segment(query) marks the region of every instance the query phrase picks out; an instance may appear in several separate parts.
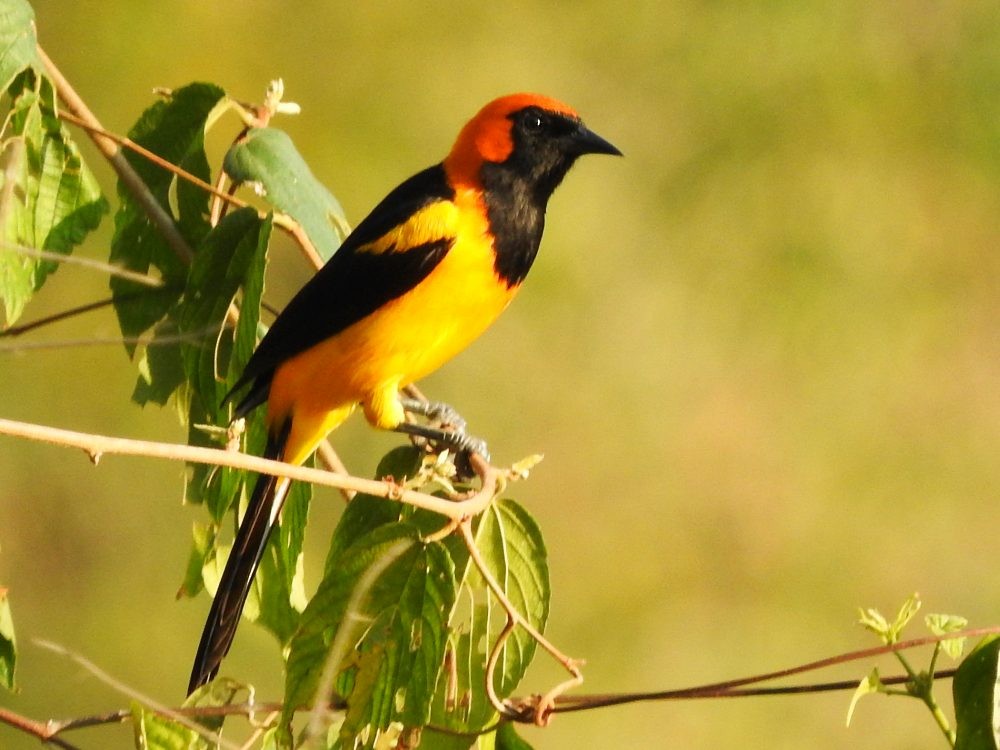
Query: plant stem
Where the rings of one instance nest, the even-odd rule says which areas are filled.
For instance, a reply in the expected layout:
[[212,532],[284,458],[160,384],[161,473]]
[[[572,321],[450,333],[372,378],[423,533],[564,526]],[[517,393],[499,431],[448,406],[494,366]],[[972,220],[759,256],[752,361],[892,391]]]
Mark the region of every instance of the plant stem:
[[81,120],[95,129],[87,130],[96,146],[105,156],[123,183],[132,194],[162,235],[178,258],[189,265],[194,255],[192,250],[177,228],[172,218],[152,194],[148,187],[124,157],[118,144],[100,133],[104,129],[96,117],[39,45],[38,52],[55,87],[57,94],[68,110]]
[[934,676],[934,669],[941,642],[937,642],[932,656],[930,670],[925,674],[919,674],[915,671],[902,653],[898,651],[894,652],[910,679],[907,685],[908,693],[920,699],[927,707],[931,713],[936,723],[944,735],[950,747],[954,748],[956,740],[955,732],[951,729],[949,720],[937,702],[933,692]]

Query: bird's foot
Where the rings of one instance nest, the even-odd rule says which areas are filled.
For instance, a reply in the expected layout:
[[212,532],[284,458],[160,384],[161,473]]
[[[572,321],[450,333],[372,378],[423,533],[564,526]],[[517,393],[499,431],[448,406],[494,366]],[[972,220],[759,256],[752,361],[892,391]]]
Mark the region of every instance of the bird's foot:
[[438,423],[442,427],[458,433],[464,433],[467,425],[466,420],[459,414],[455,408],[446,403],[437,401],[427,401],[407,398],[400,401],[406,411],[426,417],[430,421]]

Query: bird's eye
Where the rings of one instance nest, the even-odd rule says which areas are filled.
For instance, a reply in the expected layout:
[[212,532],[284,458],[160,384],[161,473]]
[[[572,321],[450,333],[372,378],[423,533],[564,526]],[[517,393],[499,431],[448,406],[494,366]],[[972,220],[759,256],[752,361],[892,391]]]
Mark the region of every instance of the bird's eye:
[[537,133],[543,130],[545,125],[546,121],[543,115],[537,112],[527,112],[523,120],[525,131]]

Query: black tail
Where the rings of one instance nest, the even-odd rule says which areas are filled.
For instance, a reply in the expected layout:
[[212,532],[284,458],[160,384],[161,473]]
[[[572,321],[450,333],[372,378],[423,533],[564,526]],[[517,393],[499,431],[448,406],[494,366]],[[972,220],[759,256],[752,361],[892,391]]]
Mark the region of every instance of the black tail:
[[[204,628],[193,667],[188,688],[188,695],[214,678],[233,641],[238,624],[256,572],[267,545],[271,530],[276,522],[287,491],[287,486],[278,493],[282,480],[270,475],[259,475],[245,515],[239,527]],[[286,424],[279,435],[269,437],[265,458],[280,459],[286,442],[290,425]]]

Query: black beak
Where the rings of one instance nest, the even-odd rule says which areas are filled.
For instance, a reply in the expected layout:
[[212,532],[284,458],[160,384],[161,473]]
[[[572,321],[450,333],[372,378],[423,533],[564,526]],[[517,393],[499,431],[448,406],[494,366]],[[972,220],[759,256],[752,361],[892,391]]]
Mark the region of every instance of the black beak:
[[603,138],[582,125],[579,129],[573,136],[574,145],[576,150],[579,155],[588,154],[604,154],[622,156],[622,152],[616,147]]

